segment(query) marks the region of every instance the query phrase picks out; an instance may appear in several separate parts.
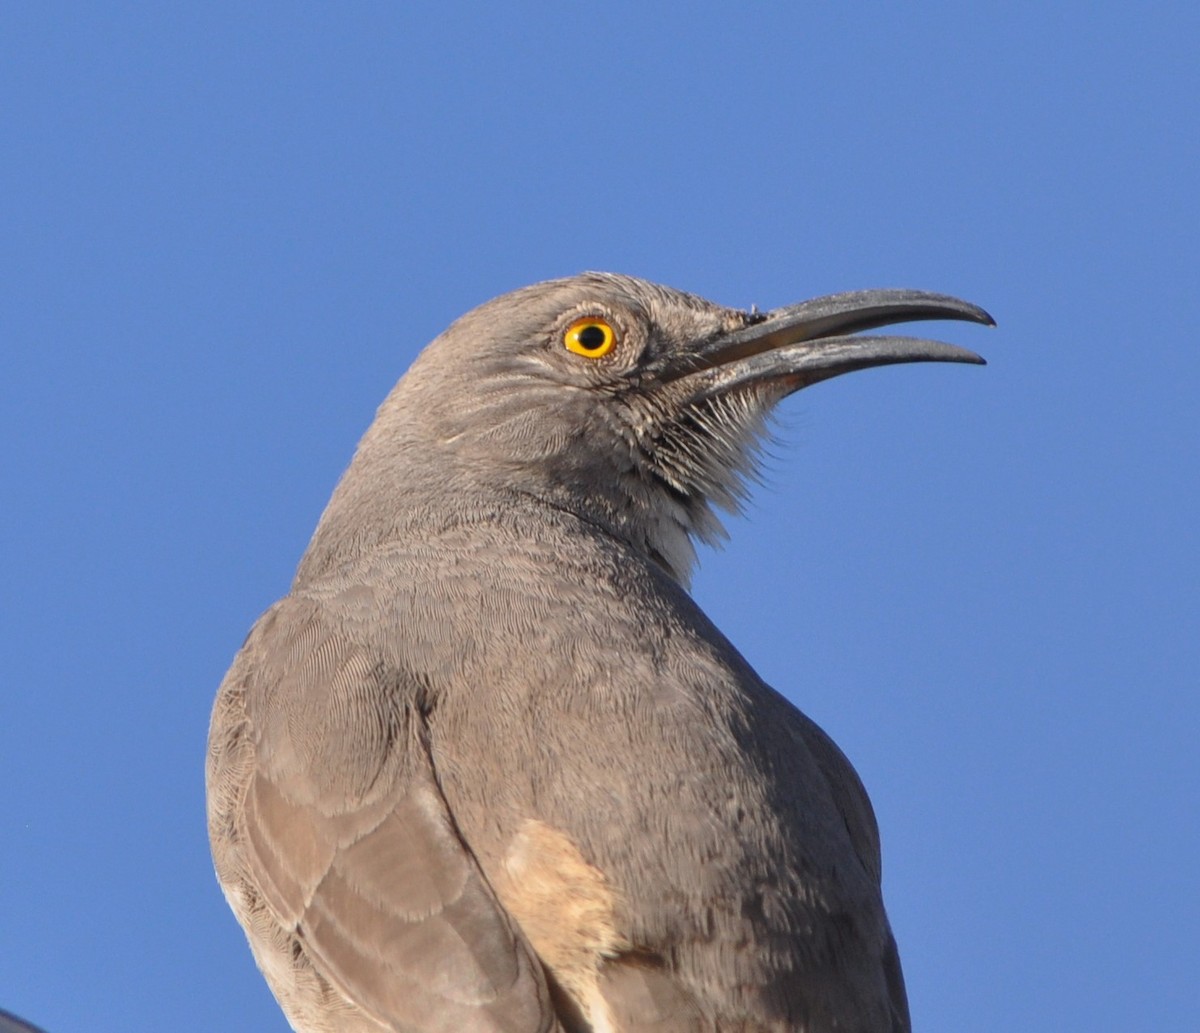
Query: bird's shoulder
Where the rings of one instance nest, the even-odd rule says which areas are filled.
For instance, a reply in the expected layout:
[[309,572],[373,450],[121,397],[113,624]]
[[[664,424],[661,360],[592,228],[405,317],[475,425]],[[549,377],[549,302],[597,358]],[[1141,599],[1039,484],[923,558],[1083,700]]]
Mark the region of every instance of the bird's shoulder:
[[334,1000],[353,1030],[549,1029],[551,1010],[545,981],[526,939],[505,912],[457,827],[434,773],[421,684],[412,676],[381,659],[369,640],[355,633],[351,601],[339,608],[314,594],[295,593],[270,608],[253,628],[219,691],[210,734],[209,819],[217,870],[228,898],[243,921],[263,972],[298,1029],[344,1028],[306,1024],[306,1016],[323,1014]]

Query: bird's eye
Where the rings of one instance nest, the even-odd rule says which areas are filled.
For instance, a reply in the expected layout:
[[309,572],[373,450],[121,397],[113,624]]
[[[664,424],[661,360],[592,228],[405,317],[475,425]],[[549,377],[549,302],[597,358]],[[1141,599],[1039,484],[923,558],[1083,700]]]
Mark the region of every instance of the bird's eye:
[[564,335],[564,345],[571,352],[589,358],[596,359],[608,354],[616,346],[617,338],[614,328],[604,319],[596,317],[587,317],[575,321],[569,326]]

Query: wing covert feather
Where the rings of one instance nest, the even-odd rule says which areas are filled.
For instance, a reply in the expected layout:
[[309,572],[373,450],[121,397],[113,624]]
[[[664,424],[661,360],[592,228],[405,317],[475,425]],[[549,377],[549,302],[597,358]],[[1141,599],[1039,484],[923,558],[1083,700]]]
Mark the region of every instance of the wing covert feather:
[[[226,777],[243,779],[240,811],[236,817],[237,872],[323,979],[388,1030],[422,1033],[461,1031],[524,1033],[555,1028],[542,967],[514,921],[506,914],[454,823],[433,771],[423,690],[414,680],[392,670],[339,630],[332,616],[316,602],[291,597],[270,610],[250,635],[221,692],[241,696],[243,754],[225,749],[225,771],[209,769],[210,784]],[[237,798],[218,790],[216,799]],[[219,702],[216,715],[231,711]]]

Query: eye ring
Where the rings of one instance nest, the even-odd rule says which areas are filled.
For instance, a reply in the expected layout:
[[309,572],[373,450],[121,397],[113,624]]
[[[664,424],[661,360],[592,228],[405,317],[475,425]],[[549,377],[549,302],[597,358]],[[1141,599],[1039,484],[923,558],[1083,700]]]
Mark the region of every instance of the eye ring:
[[599,316],[588,316],[576,320],[570,324],[563,336],[563,343],[567,350],[589,359],[598,359],[610,353],[616,346],[618,342],[616,331],[608,321]]

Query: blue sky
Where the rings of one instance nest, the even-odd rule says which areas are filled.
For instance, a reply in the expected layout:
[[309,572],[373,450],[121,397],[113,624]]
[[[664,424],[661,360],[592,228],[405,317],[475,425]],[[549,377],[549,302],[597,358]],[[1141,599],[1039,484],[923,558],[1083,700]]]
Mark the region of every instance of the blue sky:
[[956,293],[989,308],[1000,328],[938,326],[937,332],[988,356],[988,368],[917,366],[860,373],[804,392],[783,405],[766,480],[723,551],[704,554],[695,595],[758,670],[836,737],[870,788],[884,838],[885,894],[900,943],[916,1026],[923,1031],[1194,1029],[1200,868],[1198,398],[1200,9],[1193,4],[750,4],[645,5],[614,1],[602,6],[403,4],[8,5],[0,18],[0,480],[0,650],[0,1004],[61,1033],[287,1029],[212,878],[204,827],[202,769],[209,708],[221,675],[256,615],[284,591],[328,494],[378,403],[421,346],[466,308],[524,283],[594,268],[636,273],[734,305],[768,307],[860,286],[910,286]]

